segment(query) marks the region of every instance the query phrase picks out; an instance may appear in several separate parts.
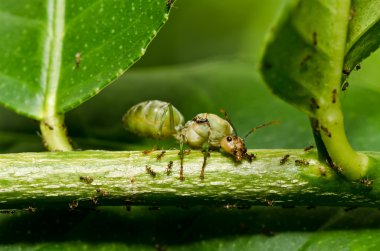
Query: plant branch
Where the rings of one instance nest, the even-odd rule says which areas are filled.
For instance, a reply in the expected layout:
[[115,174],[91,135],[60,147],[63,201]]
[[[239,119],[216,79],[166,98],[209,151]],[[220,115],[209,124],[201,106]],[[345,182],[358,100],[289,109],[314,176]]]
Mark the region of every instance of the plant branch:
[[[72,207],[78,202],[79,206],[104,205],[208,205],[234,205],[238,206],[265,205],[302,206],[359,206],[380,207],[380,186],[375,182],[380,173],[373,168],[367,182],[351,182],[344,179],[319,161],[315,151],[305,152],[301,150],[256,150],[257,159],[250,163],[246,161],[238,164],[233,159],[218,152],[212,152],[206,167],[204,180],[199,178],[204,155],[199,151],[193,151],[184,158],[184,181],[179,181],[179,160],[178,151],[172,150],[167,152],[158,161],[157,157],[162,151],[156,151],[145,155],[141,152],[117,152],[95,151],[60,152],[6,154],[0,155],[0,209],[57,206]],[[380,159],[380,154],[370,154],[374,160]],[[168,169],[170,161],[174,161],[172,167]],[[290,156],[286,159],[282,159],[286,155]],[[371,184],[371,179],[376,180]]]
[[[322,105],[317,113],[313,128],[315,134],[319,137],[323,143],[323,148],[319,144],[318,150],[322,152],[325,148],[328,154],[327,158],[328,164],[338,172],[342,174],[350,180],[358,180],[367,174],[368,166],[368,157],[362,153],[354,151],[349,143],[345,132],[343,116],[340,107],[340,103],[338,99],[335,102]],[[320,160],[327,160],[324,157]]]
[[63,116],[55,115],[50,117],[44,118],[40,123],[40,128],[45,147],[50,151],[71,151],[72,149],[69,138],[67,136],[66,128],[64,124]]

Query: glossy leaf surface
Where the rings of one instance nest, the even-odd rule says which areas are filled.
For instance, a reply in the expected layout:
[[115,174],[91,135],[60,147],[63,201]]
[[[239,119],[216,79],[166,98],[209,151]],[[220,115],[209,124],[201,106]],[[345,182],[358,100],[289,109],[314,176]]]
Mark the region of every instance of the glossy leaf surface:
[[168,17],[166,0],[155,1],[151,0],[120,0],[110,1],[100,0],[94,1],[60,0],[19,1],[5,0],[0,2],[0,33],[2,38],[0,42],[0,103],[20,113],[33,118],[40,119],[46,114],[63,113],[77,106],[98,92],[121,74],[144,54],[148,44],[156,34]]

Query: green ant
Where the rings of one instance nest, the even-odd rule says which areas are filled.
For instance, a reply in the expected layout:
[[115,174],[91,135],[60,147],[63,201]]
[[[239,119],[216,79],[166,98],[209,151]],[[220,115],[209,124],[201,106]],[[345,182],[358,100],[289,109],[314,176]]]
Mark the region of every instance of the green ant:
[[130,108],[124,116],[122,120],[125,128],[129,131],[138,135],[158,139],[162,139],[173,136],[180,142],[180,156],[181,160],[180,179],[183,180],[183,164],[184,150],[183,145],[186,144],[193,149],[202,149],[204,156],[204,160],[201,172],[200,177],[204,179],[204,171],[210,150],[217,150],[222,149],[224,152],[234,156],[235,161],[240,162],[245,158],[250,162],[257,157],[253,154],[248,154],[245,142],[245,138],[258,129],[268,125],[279,123],[274,121],[255,127],[249,131],[243,139],[238,136],[235,128],[225,111],[221,110],[225,117],[225,120],[217,115],[209,113],[203,113],[196,115],[193,119],[188,121],[183,126],[184,120],[183,115],[171,104],[163,101],[155,100],[150,100],[138,104]]

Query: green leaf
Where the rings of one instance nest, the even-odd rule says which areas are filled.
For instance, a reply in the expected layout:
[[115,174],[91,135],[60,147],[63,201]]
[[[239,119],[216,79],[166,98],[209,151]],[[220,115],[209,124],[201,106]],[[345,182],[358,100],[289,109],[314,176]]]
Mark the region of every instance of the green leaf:
[[32,2],[25,0],[19,1],[5,0],[0,3],[1,38],[0,45],[0,102],[6,106],[22,114],[40,120],[52,114],[63,113],[77,106],[97,93],[120,75],[143,55],[148,44],[157,33],[168,17],[166,0],[155,1],[127,0],[106,1],[102,0],[92,1],[80,1],[74,0],[60,1],[56,0],[52,1],[42,0]]
[[[345,133],[343,117],[340,107],[339,95],[341,91],[341,82],[349,73],[342,69],[346,55],[346,44],[350,52],[347,58],[355,64],[367,56],[380,44],[380,38],[375,30],[363,30],[362,26],[376,25],[379,2],[369,3],[357,3],[352,6],[350,1],[320,1],[316,0],[306,1],[300,1],[293,1],[283,16],[267,47],[263,60],[262,70],[264,78],[275,94],[307,113],[311,121],[316,142],[321,160],[325,160],[329,165],[351,180],[359,179],[367,174],[369,161],[367,156],[355,152],[349,143]],[[373,15],[367,15],[367,8],[373,8]],[[351,6],[354,11],[356,17],[349,14]],[[352,19],[352,24],[350,27],[350,19]]]
[[121,75],[144,54],[147,46],[167,19],[170,7],[166,0],[154,1],[131,0],[99,1],[50,0],[42,0],[33,2],[5,0],[0,3],[0,19],[5,25],[0,28],[1,39],[0,47],[0,102],[17,112],[41,121],[40,126],[41,132],[45,146],[50,150],[57,151],[73,150],[70,142],[66,135],[63,114],[98,93],[103,88]]
[[354,67],[367,57],[380,46],[380,0],[353,0],[351,8],[350,19],[348,30],[346,46],[345,65],[344,67],[347,72],[354,70]]
[[349,1],[330,1],[324,2],[316,0],[311,1],[296,1],[297,5],[288,6],[288,11],[284,12],[281,22],[273,34],[272,39],[268,45],[263,60],[262,70],[267,84],[272,88],[273,92],[288,102],[292,103],[310,115],[315,114],[316,106],[320,106],[320,104],[311,104],[311,98],[316,99],[316,102],[328,95],[328,100],[322,100],[318,103],[327,102],[331,102],[331,92],[333,88],[339,88],[340,81],[335,81],[341,78],[341,71],[346,39],[346,32],[348,20],[349,6]]

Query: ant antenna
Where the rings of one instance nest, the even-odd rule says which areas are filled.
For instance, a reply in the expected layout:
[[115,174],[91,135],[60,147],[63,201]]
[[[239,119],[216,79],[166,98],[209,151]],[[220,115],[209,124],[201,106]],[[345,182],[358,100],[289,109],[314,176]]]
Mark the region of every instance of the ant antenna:
[[225,118],[231,126],[232,127],[234,132],[237,137],[237,134],[238,136],[237,131],[235,127],[232,123],[229,117],[224,109],[220,109],[220,112],[224,114]]
[[246,139],[250,134],[254,132],[258,129],[269,125],[276,124],[280,124],[280,121],[276,120],[274,121],[273,121],[257,126],[253,128],[245,135],[244,139]]

